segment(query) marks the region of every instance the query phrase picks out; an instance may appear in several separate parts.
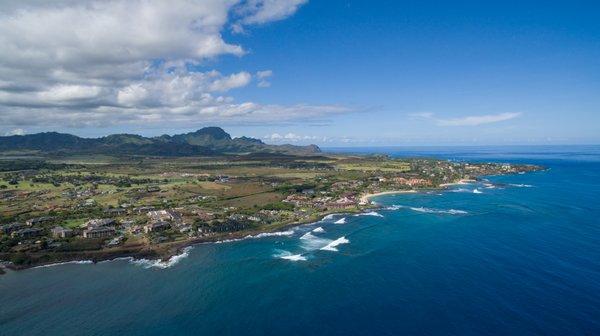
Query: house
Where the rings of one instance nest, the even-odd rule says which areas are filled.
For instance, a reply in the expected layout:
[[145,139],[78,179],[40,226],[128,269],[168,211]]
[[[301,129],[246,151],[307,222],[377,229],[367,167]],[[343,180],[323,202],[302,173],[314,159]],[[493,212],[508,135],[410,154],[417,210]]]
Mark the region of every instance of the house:
[[26,225],[30,226],[34,226],[45,223],[50,222],[54,220],[54,217],[53,217],[45,216],[47,217],[43,217],[33,218],[26,221]]
[[180,216],[175,212],[171,210],[157,210],[155,211],[150,211],[146,214],[151,220],[156,221],[170,221],[175,220],[180,218]]
[[213,213],[200,210],[198,210],[197,209],[196,214],[200,220],[205,221],[209,221],[214,219],[215,217],[215,215]]
[[20,229],[24,228],[26,226],[22,223],[15,222],[13,223],[2,225],[0,227],[0,232],[4,234],[9,234]]
[[51,230],[53,237],[58,238],[65,238],[69,237],[73,235],[73,230],[69,229],[70,228],[65,228],[58,226],[56,226]]
[[138,207],[135,207],[133,210],[133,212],[139,215],[155,210],[155,207],[151,206],[142,206]]
[[147,186],[146,191],[149,192],[159,192],[161,189],[157,186],[153,185],[151,186]]
[[93,228],[111,226],[116,224],[116,221],[113,219],[93,219],[86,222],[85,226],[89,229]]
[[114,235],[116,231],[113,227],[94,227],[83,231],[83,237],[92,239],[93,238],[101,238],[110,237]]
[[149,223],[144,226],[144,232],[147,233],[154,232],[163,231],[170,228],[170,224],[167,222],[163,221],[159,221],[157,222]]
[[112,209],[107,209],[106,208],[105,213],[111,216],[118,216],[125,215],[127,212],[127,210],[123,208],[110,208]]
[[327,207],[333,209],[338,209],[350,207],[356,205],[356,198],[344,197],[332,202],[330,202],[326,204]]
[[21,238],[27,238],[36,237],[42,235],[43,231],[42,229],[38,228],[26,228],[14,232],[10,235],[14,238],[16,237]]

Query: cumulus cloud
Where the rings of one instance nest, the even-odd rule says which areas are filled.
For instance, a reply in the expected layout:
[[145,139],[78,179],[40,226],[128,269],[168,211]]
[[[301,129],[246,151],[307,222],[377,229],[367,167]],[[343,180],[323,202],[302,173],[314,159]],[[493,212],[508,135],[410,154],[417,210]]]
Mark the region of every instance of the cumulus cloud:
[[255,24],[263,24],[268,22],[280,20],[292,15],[297,11],[299,7],[308,2],[308,0],[247,0],[242,2],[236,7],[235,11],[240,17],[236,22],[232,24],[232,30],[237,33],[241,33],[244,32],[244,25]]
[[26,133],[23,129],[19,128],[8,131],[8,132],[5,133],[5,136],[22,135],[24,135]]
[[433,113],[419,113],[417,114],[413,114],[412,116],[426,119],[434,121],[437,125],[442,126],[476,126],[510,120],[519,117],[522,113],[503,113],[490,115],[468,116],[463,117],[459,118],[452,118],[448,119],[440,118],[436,117]]
[[268,79],[273,76],[273,72],[270,70],[265,70],[263,71],[259,71],[256,73],[256,77],[258,80],[258,87],[264,88],[268,87],[272,84],[268,81]]
[[325,142],[328,140],[326,137],[322,137],[311,135],[301,135],[294,133],[290,132],[285,134],[281,133],[275,133],[269,134],[264,136],[263,139],[268,142],[279,143],[287,142],[291,143],[300,142],[308,143],[314,141]]
[[6,127],[39,126],[98,126],[126,123],[194,123],[277,122],[313,118],[317,119],[351,111],[343,106],[301,104],[284,106],[251,102],[237,102],[229,95],[231,90],[243,87],[256,80],[258,87],[268,87],[272,70],[253,72],[245,70],[224,74],[216,70],[204,70],[208,60],[224,55],[244,56],[246,50],[240,45],[225,41],[221,32],[232,25],[244,27],[283,19],[295,13],[306,0],[62,0],[53,1],[23,0],[3,3],[0,10],[0,123]]

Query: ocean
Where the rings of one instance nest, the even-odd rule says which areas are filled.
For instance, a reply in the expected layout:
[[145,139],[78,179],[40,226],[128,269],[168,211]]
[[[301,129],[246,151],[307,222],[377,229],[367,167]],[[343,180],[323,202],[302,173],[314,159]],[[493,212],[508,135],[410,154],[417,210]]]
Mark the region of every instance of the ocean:
[[375,212],[359,215],[337,215],[275,235],[265,235],[238,241],[198,245],[169,262],[119,260],[95,264],[75,263],[10,272],[0,277],[0,335],[400,335],[600,335],[600,146],[595,146],[538,147],[366,148],[332,149],[337,151],[432,157],[456,160],[530,163],[544,165],[549,170],[521,175],[491,176],[481,183],[453,186],[450,190],[383,196],[374,199],[383,207]]

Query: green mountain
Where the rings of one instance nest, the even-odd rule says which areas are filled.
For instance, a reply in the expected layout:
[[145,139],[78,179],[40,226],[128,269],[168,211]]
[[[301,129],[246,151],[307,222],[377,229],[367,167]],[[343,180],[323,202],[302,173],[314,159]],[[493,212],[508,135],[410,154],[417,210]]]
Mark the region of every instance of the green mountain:
[[304,146],[284,145],[268,145],[257,139],[247,137],[233,138],[220,127],[207,127],[190,133],[174,135],[165,135],[150,138],[132,134],[115,134],[100,138],[83,138],[73,135],[54,132],[49,132],[26,135],[17,135],[0,137],[0,151],[21,151],[26,150],[52,154],[118,154],[141,155],[176,156],[209,155],[215,155],[233,153],[274,153],[304,155],[319,153],[320,149],[315,145]]

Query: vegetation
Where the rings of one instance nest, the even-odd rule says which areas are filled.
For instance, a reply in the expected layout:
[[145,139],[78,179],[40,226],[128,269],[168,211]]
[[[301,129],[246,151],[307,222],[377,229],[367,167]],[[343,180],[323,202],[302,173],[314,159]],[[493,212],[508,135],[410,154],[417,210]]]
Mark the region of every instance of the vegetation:
[[[293,155],[289,153],[262,153],[190,156],[104,155],[86,155],[80,152],[72,155],[51,151],[33,160],[19,157],[13,152],[0,158],[0,259],[24,266],[77,259],[98,260],[120,256],[158,257],[172,254],[179,246],[194,242],[239,237],[258,232],[277,230],[295,223],[310,222],[332,212],[357,212],[373,206],[361,200],[361,195],[389,190],[435,188],[441,184],[482,175],[511,173],[533,170],[538,167],[491,164],[472,164],[422,159],[394,159],[384,156]],[[209,143],[217,146],[232,141],[226,133],[213,130],[184,135],[149,139],[137,136],[121,135],[103,138],[105,143],[144,146],[150,141],[184,142],[192,146]],[[246,138],[246,142],[262,147],[261,142]],[[69,136],[71,144],[81,144],[80,140]]]

